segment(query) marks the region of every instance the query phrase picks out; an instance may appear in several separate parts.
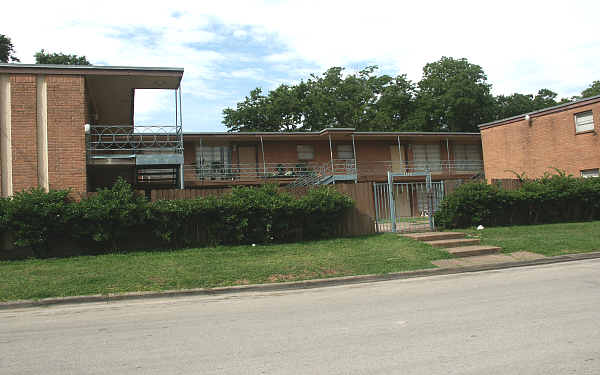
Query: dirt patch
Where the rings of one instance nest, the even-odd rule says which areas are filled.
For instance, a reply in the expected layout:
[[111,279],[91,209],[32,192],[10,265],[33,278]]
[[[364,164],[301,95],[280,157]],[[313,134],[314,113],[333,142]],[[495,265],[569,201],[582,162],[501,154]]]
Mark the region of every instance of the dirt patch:
[[233,285],[246,285],[250,284],[250,281],[246,279],[242,279],[238,280],[235,280],[233,283]]
[[280,282],[300,280],[317,278],[331,276],[339,274],[343,272],[337,270],[331,269],[321,269],[317,272],[305,271],[299,274],[274,274],[268,277],[269,282]]
[[320,273],[322,276],[326,276],[337,275],[341,273],[342,272],[332,269],[322,269],[320,272]]

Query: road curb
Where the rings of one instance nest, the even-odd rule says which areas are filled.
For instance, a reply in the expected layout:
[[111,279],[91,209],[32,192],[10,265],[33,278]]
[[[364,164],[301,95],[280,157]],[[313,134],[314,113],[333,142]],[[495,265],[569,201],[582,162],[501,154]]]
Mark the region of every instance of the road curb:
[[210,295],[219,295],[246,292],[266,292],[317,288],[324,287],[404,279],[442,275],[446,275],[485,271],[519,267],[541,265],[600,258],[600,252],[569,254],[532,260],[452,268],[437,268],[377,275],[362,275],[277,283],[247,285],[215,288],[202,288],[178,290],[120,293],[103,295],[94,295],[48,298],[37,300],[23,300],[7,302],[0,302],[0,310],[56,305],[101,302],[172,297]]

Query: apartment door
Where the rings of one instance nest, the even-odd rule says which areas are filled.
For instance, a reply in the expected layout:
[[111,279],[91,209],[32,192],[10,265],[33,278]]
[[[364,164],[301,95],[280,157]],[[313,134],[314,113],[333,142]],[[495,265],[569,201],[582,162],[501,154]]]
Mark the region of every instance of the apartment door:
[[403,156],[404,152],[404,146],[390,145],[391,164],[391,168],[393,173],[405,173],[406,169],[404,164],[404,160]]
[[240,180],[253,180],[257,178],[257,150],[256,146],[239,146],[238,149],[239,170]]

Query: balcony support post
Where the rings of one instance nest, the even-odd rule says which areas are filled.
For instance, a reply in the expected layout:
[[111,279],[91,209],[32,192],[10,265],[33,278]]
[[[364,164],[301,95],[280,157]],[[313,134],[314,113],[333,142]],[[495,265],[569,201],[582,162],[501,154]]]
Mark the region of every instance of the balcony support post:
[[354,165],[355,183],[357,183],[358,169],[357,159],[355,143],[355,138],[353,133],[352,136],[352,143],[353,149]]
[[[404,164],[404,159],[402,154],[400,138],[398,135],[397,138],[398,151],[399,159],[399,163],[401,170],[404,169],[405,173],[407,168],[402,168],[402,164]],[[393,171],[393,167],[392,165],[392,169]]]
[[332,170],[331,171],[333,178],[333,184],[335,184],[335,171],[333,158],[332,143],[331,136],[332,135],[328,134],[329,141],[330,155],[331,166]]
[[447,160],[448,172],[450,172],[451,165],[450,160],[449,142],[448,138],[446,138],[446,142],[447,156]]
[[267,176],[266,173],[266,164],[264,150],[264,144],[262,135],[260,137],[261,147],[263,166],[263,178],[267,179],[266,178]]

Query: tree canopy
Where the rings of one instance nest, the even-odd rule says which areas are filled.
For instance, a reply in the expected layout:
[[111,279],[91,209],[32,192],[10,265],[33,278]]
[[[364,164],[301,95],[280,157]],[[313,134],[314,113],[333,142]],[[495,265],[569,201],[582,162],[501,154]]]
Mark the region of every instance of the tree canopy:
[[72,54],[54,53],[50,53],[42,49],[34,55],[37,64],[48,64],[71,65],[92,65],[85,56],[80,56]]
[[600,80],[596,80],[587,88],[582,91],[581,96],[583,98],[585,98],[593,96],[600,95]]
[[17,62],[21,61],[15,56],[15,52],[14,47],[11,40],[7,35],[0,34],[0,63]]
[[335,67],[329,69],[321,75],[311,75],[309,79],[292,86],[282,85],[264,96],[260,88],[255,89],[234,109],[228,108],[224,110],[224,122],[231,131],[314,131],[329,127],[354,127],[361,130],[388,130],[400,127],[410,114],[414,98],[414,85],[403,76],[392,77],[387,75],[375,76],[376,66],[369,66],[357,73],[343,76],[343,68]]
[[[378,66],[368,66],[359,72],[348,74],[340,67],[333,67],[318,76],[314,74],[294,85],[281,85],[266,94],[258,87],[234,108],[228,108],[223,111],[223,122],[230,131],[314,131],[329,127],[352,127],[362,131],[478,131],[478,124],[538,110],[579,98],[559,99],[557,93],[545,88],[541,89],[535,94],[514,93],[510,95],[493,96],[483,68],[463,58],[442,57],[440,60],[424,65],[422,79],[414,84],[404,75],[377,75]],[[581,93],[581,98],[600,94],[600,81],[596,81]]]

